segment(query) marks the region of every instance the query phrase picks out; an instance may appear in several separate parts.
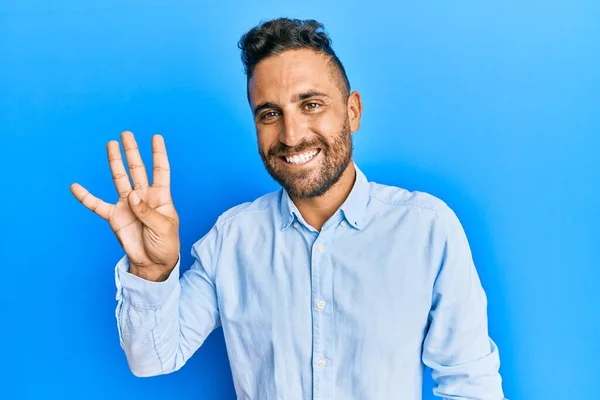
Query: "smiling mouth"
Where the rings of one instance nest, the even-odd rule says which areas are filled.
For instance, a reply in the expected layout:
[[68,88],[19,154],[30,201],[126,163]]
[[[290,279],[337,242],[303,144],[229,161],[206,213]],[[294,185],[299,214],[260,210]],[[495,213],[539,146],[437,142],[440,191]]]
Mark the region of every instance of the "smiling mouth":
[[297,154],[289,156],[280,156],[279,158],[289,164],[298,165],[307,163],[309,161],[319,154],[322,149],[318,148],[317,149],[313,149]]

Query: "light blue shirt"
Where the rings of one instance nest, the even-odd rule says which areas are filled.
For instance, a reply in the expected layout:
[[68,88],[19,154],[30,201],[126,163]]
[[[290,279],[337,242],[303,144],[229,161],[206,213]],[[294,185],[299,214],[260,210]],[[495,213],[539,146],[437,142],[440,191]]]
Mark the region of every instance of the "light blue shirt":
[[449,399],[503,399],[497,347],[488,335],[487,300],[475,268],[465,233],[455,213],[441,200],[426,193],[370,182],[355,165],[357,175],[352,191],[336,213],[317,231],[306,222],[283,188],[232,208],[220,215],[212,229],[192,246],[193,266],[180,277],[179,262],[165,282],[150,282],[128,273],[128,257],[121,258],[115,269],[118,302],[116,312],[120,341],[132,373],[140,377],[164,374],[180,369],[215,328],[222,327],[237,397],[241,400],[351,399],[372,400],[421,400],[424,365],[431,367],[437,396]]

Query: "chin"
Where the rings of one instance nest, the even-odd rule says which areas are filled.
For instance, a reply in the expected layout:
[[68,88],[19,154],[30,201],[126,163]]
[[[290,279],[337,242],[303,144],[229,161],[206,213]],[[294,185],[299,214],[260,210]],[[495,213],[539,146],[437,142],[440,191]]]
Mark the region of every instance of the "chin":
[[319,197],[325,194],[336,182],[326,181],[315,184],[315,182],[311,182],[312,184],[308,185],[300,183],[290,185],[288,184],[282,185],[286,190],[290,196],[299,199],[309,199]]

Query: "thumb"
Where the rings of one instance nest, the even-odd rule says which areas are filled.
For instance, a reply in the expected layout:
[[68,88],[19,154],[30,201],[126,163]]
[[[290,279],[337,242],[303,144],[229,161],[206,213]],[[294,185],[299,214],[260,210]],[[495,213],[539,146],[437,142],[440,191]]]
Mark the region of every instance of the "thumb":
[[132,190],[128,197],[128,200],[130,208],[136,217],[145,225],[156,232],[161,232],[165,230],[165,225],[169,219],[166,218],[151,207],[144,201],[140,197],[138,193],[134,190]]

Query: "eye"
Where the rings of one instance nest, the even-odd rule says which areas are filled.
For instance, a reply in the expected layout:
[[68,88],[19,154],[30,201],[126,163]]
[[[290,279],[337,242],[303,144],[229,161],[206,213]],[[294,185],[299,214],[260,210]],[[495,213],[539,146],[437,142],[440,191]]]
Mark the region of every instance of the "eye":
[[307,110],[312,110],[316,109],[321,105],[315,102],[311,102],[304,105]]
[[270,119],[276,116],[277,116],[278,113],[275,111],[270,111],[261,115],[260,119],[263,120]]

